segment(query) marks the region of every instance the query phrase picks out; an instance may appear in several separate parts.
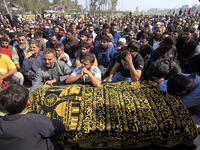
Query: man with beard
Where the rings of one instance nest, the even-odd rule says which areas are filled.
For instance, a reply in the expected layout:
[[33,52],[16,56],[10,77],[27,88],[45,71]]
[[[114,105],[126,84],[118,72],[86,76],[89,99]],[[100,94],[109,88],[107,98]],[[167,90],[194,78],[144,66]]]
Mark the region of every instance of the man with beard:
[[[110,74],[108,78],[103,81],[107,81],[110,82],[127,81],[137,81],[140,79],[142,72],[143,67],[144,65],[144,61],[142,57],[139,53],[140,48],[140,44],[134,40],[127,45],[127,49],[125,51],[121,52],[117,59],[117,60],[114,65],[110,72]],[[118,70],[119,72],[116,71]]]
[[113,37],[114,41],[114,47],[118,44],[119,40],[121,37],[117,32],[117,25],[116,24],[112,24],[111,27],[111,33]]
[[110,44],[114,44],[114,40],[112,34],[108,33],[110,32],[110,26],[108,24],[104,24],[103,27],[102,32],[98,34],[97,35],[94,41],[94,45],[96,46],[100,44],[101,42],[102,36],[104,35],[109,36],[110,40],[109,44],[110,42]]
[[184,71],[186,66],[189,62],[192,57],[194,56],[197,45],[197,43],[193,40],[191,39],[193,35],[192,32],[192,28],[188,27],[189,28],[185,28],[181,38],[177,40],[177,42],[176,47],[178,52],[178,56],[177,58],[180,64],[181,69]]
[[43,85],[44,84],[54,85],[52,84],[56,82],[61,82],[65,81],[65,80],[69,75],[71,73],[71,69],[64,61],[56,60],[56,54],[54,50],[50,48],[48,48],[43,51],[43,65],[37,70],[35,78],[32,83],[32,88],[31,86],[30,92],[31,92],[37,89]]
[[93,38],[93,42],[94,41],[97,35],[94,30],[94,26],[91,24],[88,25],[88,30],[90,34],[92,34]]
[[84,56],[90,54],[94,56],[95,58],[94,65],[97,66],[98,66],[98,63],[96,57],[94,53],[90,52],[90,46],[87,41],[82,40],[80,43],[80,51],[76,54],[75,59],[75,67],[77,67],[81,65],[82,65],[83,59]]
[[11,40],[9,44],[9,45],[14,46],[15,46],[14,43],[17,43],[18,37],[17,36],[17,32],[10,32],[9,35],[9,37]]
[[143,57],[144,61],[144,67],[143,71],[145,71],[148,66],[150,58],[151,58],[153,51],[153,47],[149,44],[148,43],[148,35],[145,33],[141,36],[140,41],[140,50],[139,52],[142,57]]
[[155,27],[154,35],[150,38],[148,43],[152,46],[154,46],[154,44],[161,41],[161,36],[162,38],[163,31],[161,27]]
[[109,44],[110,40],[110,37],[106,35],[103,35],[101,39],[101,43],[99,45],[95,46],[94,51],[94,55],[95,53],[98,62],[98,66],[102,74],[103,77],[106,73],[108,73],[111,68],[112,68],[113,64],[113,60],[114,52],[113,54],[114,49],[112,44]]
[[79,34],[79,40],[80,40],[79,44],[74,47],[74,51],[75,57],[77,53],[81,51],[81,48],[80,43],[83,41],[87,42],[90,46],[89,49],[90,52],[93,52],[94,48],[94,46],[90,41],[89,43],[88,38],[90,34],[88,32],[84,31],[80,31]]
[[72,67],[72,64],[70,58],[68,54],[64,52],[64,45],[61,43],[56,43],[54,47],[54,48],[56,55],[56,59],[59,60],[63,61],[70,67]]
[[167,80],[164,81],[160,83],[159,87],[161,91],[166,92],[166,95],[170,97],[175,96],[179,96],[182,101],[186,107],[188,109],[196,124],[200,125],[200,89],[200,78],[198,75],[194,74],[186,74],[182,75],[176,75],[171,77]]
[[142,28],[142,31],[138,32],[136,40],[138,41],[142,35],[144,33],[148,34],[149,38],[150,36],[150,26],[151,25],[147,24]]
[[58,37],[59,42],[61,43],[62,42],[61,38],[62,40],[65,36],[64,35],[64,29],[60,28],[59,30]]
[[152,61],[155,62],[157,59],[164,58],[175,61],[176,63],[177,61],[177,51],[175,46],[176,42],[176,39],[174,37],[170,36],[169,36],[165,38],[163,43],[161,43],[159,47],[153,51],[152,57]]
[[12,59],[17,68],[18,71],[22,73],[23,72],[21,68],[21,66],[22,66],[25,55],[28,53],[29,47],[28,40],[27,42],[26,35],[23,33],[19,33],[18,36],[18,44],[12,48]]
[[75,58],[74,47],[79,44],[79,43],[78,39],[74,37],[74,32],[72,28],[68,28],[70,29],[67,29],[66,34],[66,39],[63,40],[62,43],[64,46],[65,47],[64,50],[69,56],[72,60],[73,59]]
[[50,48],[54,49],[55,44],[58,43],[58,34],[57,33],[53,33],[50,35],[50,39],[51,40],[47,41],[46,46],[46,48]]
[[94,87],[100,87],[101,85],[101,73],[98,67],[94,65],[95,59],[94,55],[90,53],[88,55],[84,55],[82,61],[82,65],[78,66],[80,67],[75,68],[71,75],[66,79],[65,83],[68,84],[73,83],[80,79],[81,79],[82,82],[91,82]]

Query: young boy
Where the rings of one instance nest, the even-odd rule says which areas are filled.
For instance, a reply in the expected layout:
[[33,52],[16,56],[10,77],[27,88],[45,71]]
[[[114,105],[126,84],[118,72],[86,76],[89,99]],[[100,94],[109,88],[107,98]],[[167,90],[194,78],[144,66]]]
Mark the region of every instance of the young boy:
[[54,149],[58,148],[59,150],[64,149],[55,142],[54,136],[64,131],[65,129],[63,125],[60,121],[49,118],[41,114],[37,114],[33,112],[27,113],[27,106],[31,104],[31,100],[29,98],[29,91],[25,87],[21,85],[17,85],[13,84],[4,90],[0,93],[0,105],[8,114],[0,118],[0,149],[3,150],[37,150]]

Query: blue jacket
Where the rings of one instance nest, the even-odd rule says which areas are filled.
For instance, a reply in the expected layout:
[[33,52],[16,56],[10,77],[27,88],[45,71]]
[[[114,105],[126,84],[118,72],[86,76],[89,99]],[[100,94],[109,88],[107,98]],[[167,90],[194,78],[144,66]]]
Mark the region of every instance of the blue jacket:
[[103,65],[105,67],[109,67],[109,69],[111,69],[113,65],[113,60],[114,52],[113,54],[114,49],[113,45],[109,44],[108,44],[107,48],[103,49],[101,46],[101,44],[100,44],[96,46],[95,45],[94,52],[98,61],[98,65]]
[[30,57],[27,59],[28,58],[24,58],[22,66],[22,70],[26,72],[28,72],[30,70],[34,70],[32,71],[36,72],[38,68],[42,65],[43,61],[43,52],[41,51],[39,51],[39,53],[37,57]]
[[113,35],[114,43],[115,47],[117,45],[120,38],[121,38],[120,34],[116,33],[117,34]]

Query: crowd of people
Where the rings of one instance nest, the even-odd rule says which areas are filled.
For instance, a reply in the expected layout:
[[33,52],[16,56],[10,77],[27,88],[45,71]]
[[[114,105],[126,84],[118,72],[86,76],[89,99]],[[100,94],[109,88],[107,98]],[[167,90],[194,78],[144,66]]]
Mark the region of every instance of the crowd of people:
[[[57,82],[62,82],[66,84],[86,82],[90,82],[95,87],[100,87],[103,82],[133,81],[144,80],[151,80],[160,84],[160,89],[168,94],[168,96],[173,95],[183,96],[183,102],[191,113],[196,124],[200,124],[200,96],[199,92],[200,84],[200,66],[200,49],[199,40],[200,42],[199,31],[199,15],[183,14],[177,15],[149,15],[116,17],[108,16],[103,17],[73,18],[58,17],[53,19],[48,17],[38,17],[35,19],[12,19],[12,15],[1,15],[0,24],[0,84],[2,89],[5,89],[14,83],[21,85],[28,84],[31,86],[29,93],[46,84],[52,85]],[[18,112],[12,112],[11,114],[21,113],[24,108]],[[183,75],[187,73],[192,75]]]

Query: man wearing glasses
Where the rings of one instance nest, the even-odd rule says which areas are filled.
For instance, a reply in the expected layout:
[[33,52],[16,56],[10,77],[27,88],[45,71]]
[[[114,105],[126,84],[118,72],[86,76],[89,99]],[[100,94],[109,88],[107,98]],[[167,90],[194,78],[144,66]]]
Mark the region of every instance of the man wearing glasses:
[[[137,81],[140,79],[142,72],[143,67],[144,65],[144,61],[141,55],[138,53],[140,49],[140,45],[139,43],[135,41],[131,41],[128,45],[126,51],[123,51],[118,57],[116,62],[111,70],[109,77],[103,81],[113,82],[124,81]],[[119,70],[120,71],[116,73],[117,70]]]

